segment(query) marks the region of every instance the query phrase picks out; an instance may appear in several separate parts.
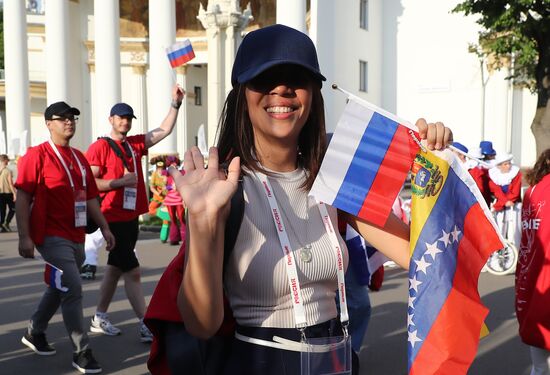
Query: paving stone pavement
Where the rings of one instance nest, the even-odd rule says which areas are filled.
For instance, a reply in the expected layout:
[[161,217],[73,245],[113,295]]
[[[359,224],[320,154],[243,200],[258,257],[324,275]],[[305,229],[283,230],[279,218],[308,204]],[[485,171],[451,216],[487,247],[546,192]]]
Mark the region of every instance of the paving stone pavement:
[[[28,320],[44,290],[42,261],[22,259],[17,252],[17,234],[13,233],[0,233],[0,374],[30,374],[53,375],[78,373],[71,367],[71,349],[59,310],[53,317],[47,332],[48,339],[57,349],[56,356],[44,357],[36,355],[21,344],[20,340]],[[370,325],[360,356],[362,375],[407,374],[406,356],[407,344],[406,330],[407,276],[405,271],[398,269],[387,269],[382,291],[371,293],[373,309]],[[491,311],[486,321],[492,333],[481,341],[476,358],[468,374],[496,374],[529,375],[529,351],[518,339],[513,300],[513,276],[495,276],[484,273],[480,278],[480,295]],[[125,296],[122,283],[120,283],[109,311],[111,319],[123,331],[120,336],[112,337],[90,334],[91,348],[102,366],[105,374],[147,374],[146,362],[150,345],[139,342],[137,320]],[[142,281],[147,303],[165,267],[177,252],[179,247],[160,243],[157,233],[142,232],[137,251],[142,267]],[[106,255],[102,250],[96,280],[83,282],[84,298],[83,304],[86,324],[94,313]]]

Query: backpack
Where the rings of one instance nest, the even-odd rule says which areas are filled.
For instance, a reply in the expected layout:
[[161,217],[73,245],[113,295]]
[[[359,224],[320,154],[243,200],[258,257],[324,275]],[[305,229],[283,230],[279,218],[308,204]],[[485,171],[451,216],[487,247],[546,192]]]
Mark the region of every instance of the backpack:
[[[235,326],[235,322],[228,302],[224,297],[224,320],[216,335],[207,340],[201,340],[190,335],[186,330],[176,305],[176,299],[182,279],[185,254],[185,241],[176,256],[165,270],[155,289],[144,318],[145,323],[154,335],[148,362],[148,369],[154,375],[161,375],[172,374],[171,367],[175,370],[174,375],[182,373],[212,375],[221,374],[231,353],[231,347]],[[224,271],[237,238],[244,214],[244,200],[242,180],[240,180],[236,191],[231,200],[231,206],[225,229],[224,239]],[[176,345],[166,344],[172,340],[176,341]]]
[[[112,149],[115,154],[121,159],[125,168],[128,169],[129,167],[127,161],[123,155],[121,150],[117,145],[114,140],[109,137],[99,137],[98,140],[102,139],[106,141]],[[99,229],[99,225],[93,220],[92,216],[88,214],[87,219],[87,224],[85,230],[86,234],[90,234],[93,233]],[[128,145],[126,142],[124,143],[125,151],[128,155],[129,152]],[[101,208],[102,199],[99,195],[97,199]]]

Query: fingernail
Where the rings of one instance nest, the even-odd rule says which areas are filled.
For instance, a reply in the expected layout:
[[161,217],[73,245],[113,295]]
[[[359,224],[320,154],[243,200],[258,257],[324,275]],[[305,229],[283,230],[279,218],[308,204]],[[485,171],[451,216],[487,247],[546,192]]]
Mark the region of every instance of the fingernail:
[[437,150],[441,149],[441,144],[440,143],[436,143],[435,147]]

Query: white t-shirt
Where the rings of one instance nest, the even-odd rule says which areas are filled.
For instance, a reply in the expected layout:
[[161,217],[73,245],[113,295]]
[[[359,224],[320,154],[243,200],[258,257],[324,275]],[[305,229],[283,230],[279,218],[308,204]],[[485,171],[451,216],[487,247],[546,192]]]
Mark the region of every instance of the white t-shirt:
[[[294,315],[284,259],[280,244],[270,212],[270,208],[261,183],[253,174],[245,175],[243,183],[245,207],[243,219],[237,239],[226,268],[224,283],[234,316],[239,324],[244,326],[290,328],[295,328]],[[336,254],[332,247],[316,204],[300,186],[306,178],[305,171],[301,168],[291,172],[281,173],[275,171],[273,176],[268,176],[284,222],[295,257],[308,325],[314,325],[336,317],[335,293],[337,286]],[[303,262],[300,256],[300,249],[311,243],[311,262]],[[348,256],[344,241],[338,233],[338,239],[344,252],[344,261],[347,268]],[[336,208],[328,207],[334,227],[337,228]]]

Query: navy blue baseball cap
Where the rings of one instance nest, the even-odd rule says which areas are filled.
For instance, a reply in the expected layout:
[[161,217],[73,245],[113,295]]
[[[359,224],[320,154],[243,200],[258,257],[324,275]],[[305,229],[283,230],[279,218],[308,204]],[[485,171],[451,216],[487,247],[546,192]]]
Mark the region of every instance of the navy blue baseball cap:
[[113,116],[117,115],[121,117],[125,116],[129,116],[135,119],[137,118],[134,114],[133,108],[129,105],[125,103],[117,103],[112,107],[110,112],[110,116]]
[[283,25],[277,24],[250,32],[244,38],[237,52],[232,71],[231,82],[233,86],[245,83],[249,81],[268,69],[277,65],[286,64],[294,64],[305,68],[311,72],[313,76],[321,81],[325,81],[327,79],[321,74],[315,47],[311,39],[305,34],[297,30]]

